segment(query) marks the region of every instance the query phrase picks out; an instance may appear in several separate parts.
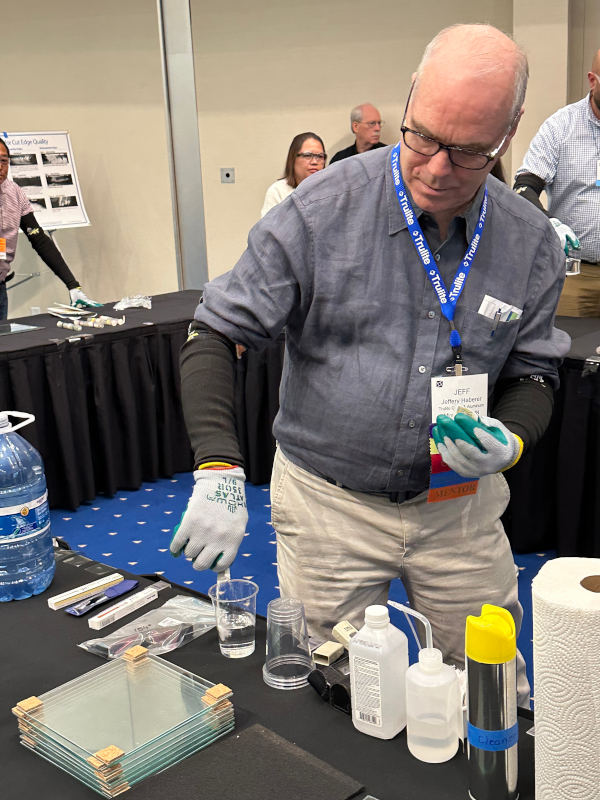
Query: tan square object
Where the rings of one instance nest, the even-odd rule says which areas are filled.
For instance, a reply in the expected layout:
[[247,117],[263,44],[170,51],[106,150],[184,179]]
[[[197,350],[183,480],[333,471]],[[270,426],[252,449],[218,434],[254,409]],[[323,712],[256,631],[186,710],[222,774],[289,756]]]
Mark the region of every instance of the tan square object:
[[124,756],[124,751],[113,745],[111,745],[98,751],[94,754],[96,757],[106,764],[110,764]]
[[126,650],[122,657],[125,660],[131,662],[139,661],[147,655],[148,649],[140,645],[136,645]]
[[231,689],[224,684],[220,683],[208,689],[206,693],[217,700],[222,698],[227,695],[231,694]]

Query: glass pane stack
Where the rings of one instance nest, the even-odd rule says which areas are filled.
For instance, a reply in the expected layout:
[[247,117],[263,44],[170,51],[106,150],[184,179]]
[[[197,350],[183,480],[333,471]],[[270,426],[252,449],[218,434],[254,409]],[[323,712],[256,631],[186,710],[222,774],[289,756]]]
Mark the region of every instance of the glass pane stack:
[[231,689],[221,684],[214,684],[147,652],[145,648],[136,645],[122,656],[44,694],[21,701],[12,710],[18,720],[20,740],[23,745],[60,768],[105,797],[115,797],[145,778],[163,770],[198,751],[235,728]]

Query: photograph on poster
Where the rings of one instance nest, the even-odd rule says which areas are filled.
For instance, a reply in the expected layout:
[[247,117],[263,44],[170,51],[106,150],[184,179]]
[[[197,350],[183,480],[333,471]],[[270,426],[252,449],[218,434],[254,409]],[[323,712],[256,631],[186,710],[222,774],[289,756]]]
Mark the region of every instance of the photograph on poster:
[[42,163],[45,165],[61,165],[69,163],[68,154],[64,152],[54,153],[50,153],[42,152]]
[[36,153],[23,153],[21,154],[12,154],[10,157],[10,163],[11,167],[20,166],[36,166],[37,164]]
[[54,196],[50,198],[52,208],[58,208],[73,207],[78,205],[77,201],[77,197],[73,196],[65,196],[61,195],[59,196]]

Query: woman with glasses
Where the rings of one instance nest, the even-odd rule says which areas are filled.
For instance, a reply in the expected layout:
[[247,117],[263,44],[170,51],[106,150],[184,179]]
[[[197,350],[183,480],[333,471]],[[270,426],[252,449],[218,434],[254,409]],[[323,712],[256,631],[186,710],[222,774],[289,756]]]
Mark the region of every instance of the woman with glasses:
[[286,160],[283,177],[272,184],[267,190],[261,213],[261,218],[272,208],[284,199],[306,178],[324,168],[326,159],[326,154],[323,141],[318,135],[312,132],[305,132],[295,136],[291,143]]

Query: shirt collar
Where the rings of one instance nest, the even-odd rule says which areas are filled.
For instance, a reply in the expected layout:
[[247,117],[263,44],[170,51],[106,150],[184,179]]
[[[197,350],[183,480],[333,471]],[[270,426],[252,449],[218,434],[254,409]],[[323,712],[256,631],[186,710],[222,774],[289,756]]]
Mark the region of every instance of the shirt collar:
[[600,126],[600,120],[594,113],[591,106],[591,93],[587,95],[586,110],[587,117],[591,122],[597,126]]
[[[388,158],[385,173],[385,183],[388,209],[389,229],[389,236],[407,228],[406,220],[399,204],[393,180],[390,163]],[[474,234],[479,218],[485,186],[485,182],[479,189],[471,203],[466,210],[457,216],[466,219],[466,234],[470,242]],[[414,202],[407,187],[404,187],[418,219],[424,212]]]

